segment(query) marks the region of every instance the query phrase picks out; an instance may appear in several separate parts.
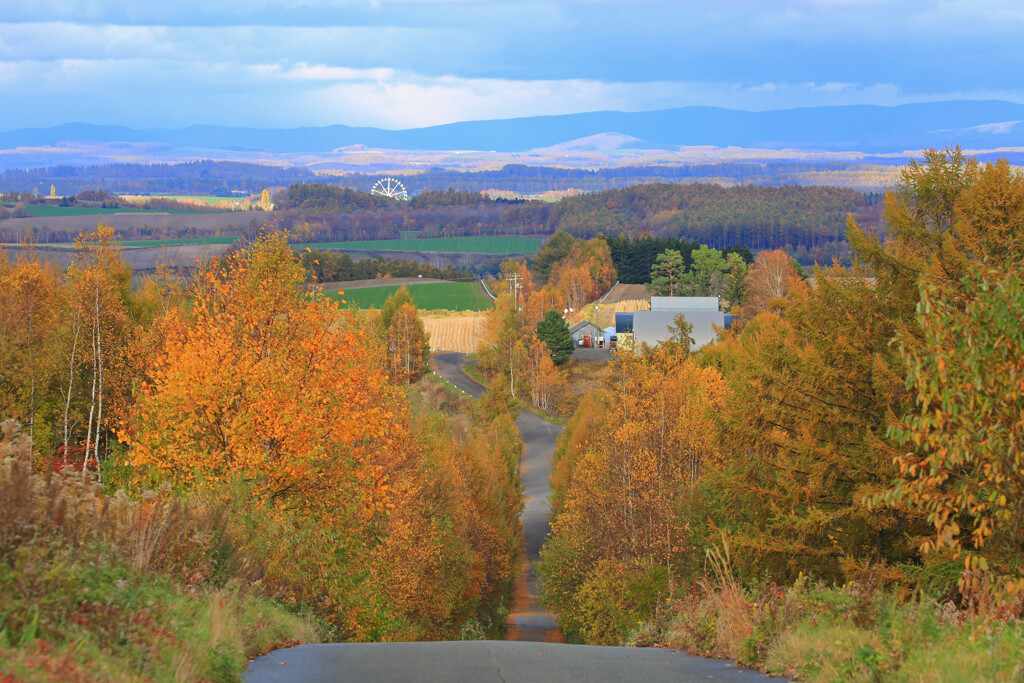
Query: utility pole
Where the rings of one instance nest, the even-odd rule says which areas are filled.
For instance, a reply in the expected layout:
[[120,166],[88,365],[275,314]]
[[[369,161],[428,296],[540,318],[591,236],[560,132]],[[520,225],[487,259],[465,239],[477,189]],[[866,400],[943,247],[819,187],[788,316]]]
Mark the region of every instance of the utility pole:
[[513,294],[515,307],[518,311],[518,292],[521,287],[519,283],[520,276],[517,272],[506,277],[506,279],[509,283],[509,291]]

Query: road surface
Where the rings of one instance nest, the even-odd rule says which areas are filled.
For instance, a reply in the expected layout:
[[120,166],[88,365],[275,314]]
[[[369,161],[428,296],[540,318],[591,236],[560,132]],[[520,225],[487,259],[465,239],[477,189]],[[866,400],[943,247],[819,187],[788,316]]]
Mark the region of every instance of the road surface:
[[414,681],[433,683],[493,681],[497,683],[568,681],[618,682],[625,681],[692,683],[749,683],[772,680],[756,672],[739,668],[728,662],[690,656],[675,650],[647,648],[607,647],[511,641],[460,641],[455,642],[371,643],[359,644],[351,643],[308,645],[279,650],[250,662],[247,680],[251,683],[273,683],[285,681],[304,681],[321,683]]
[[[535,569],[541,547],[550,529],[548,503],[552,452],[560,429],[525,410],[516,420],[525,444],[520,470],[526,501],[522,516],[526,557],[510,612],[508,641],[483,641],[391,643],[349,643],[306,645],[278,650],[249,662],[248,683],[295,681],[326,683],[346,681],[384,682],[393,681],[455,682],[462,681],[496,681],[501,683],[555,681],[593,681],[598,683],[637,680],[647,683],[673,682],[680,683],[716,681],[732,683],[774,680],[726,661],[692,656],[676,650],[654,648],[603,647],[565,644],[553,615],[538,605]],[[438,372],[453,385],[477,399],[485,389],[463,371],[463,354],[451,353],[433,356]]]

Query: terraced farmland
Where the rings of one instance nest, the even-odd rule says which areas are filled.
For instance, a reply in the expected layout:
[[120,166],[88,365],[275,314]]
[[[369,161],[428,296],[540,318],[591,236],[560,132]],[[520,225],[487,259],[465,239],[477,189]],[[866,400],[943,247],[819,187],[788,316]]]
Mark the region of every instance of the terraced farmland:
[[[483,293],[477,281],[470,282],[456,282],[409,284],[408,289],[417,308],[421,310],[454,310],[458,311],[477,310],[485,310],[491,307],[492,301]],[[364,287],[345,291],[340,295],[336,292],[325,292],[327,296],[353,304],[359,308],[380,308],[385,302],[400,286]]]
[[327,242],[293,245],[296,248],[328,249],[359,251],[413,251],[455,253],[506,254],[532,254],[539,250],[541,243],[540,238],[530,237],[490,237],[421,238],[338,242]]

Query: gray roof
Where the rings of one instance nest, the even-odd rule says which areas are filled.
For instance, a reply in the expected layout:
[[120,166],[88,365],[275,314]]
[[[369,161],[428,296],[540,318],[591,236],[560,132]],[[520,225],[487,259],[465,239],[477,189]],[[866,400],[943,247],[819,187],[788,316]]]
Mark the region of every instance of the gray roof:
[[592,322],[587,320],[584,320],[570,328],[570,334],[574,334],[577,332],[584,330],[588,326],[593,327],[593,332],[597,333],[601,332],[600,328]]
[[725,314],[719,311],[699,310],[681,311],[673,310],[671,311],[638,311],[634,313],[633,324],[634,339],[637,344],[646,343],[653,346],[669,339],[671,335],[668,328],[674,325],[674,318],[681,313],[692,326],[693,349],[699,348],[717,338],[713,325],[724,327],[725,319]]
[[708,297],[677,297],[655,296],[651,298],[651,311],[689,311],[704,310],[715,311],[719,310],[719,298],[714,296]]

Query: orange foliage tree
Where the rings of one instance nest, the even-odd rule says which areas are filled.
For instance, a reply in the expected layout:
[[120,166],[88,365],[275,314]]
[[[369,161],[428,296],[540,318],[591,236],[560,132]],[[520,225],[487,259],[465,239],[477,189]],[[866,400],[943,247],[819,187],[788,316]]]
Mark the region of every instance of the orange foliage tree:
[[240,476],[254,483],[265,497],[336,514],[357,502],[365,509],[386,504],[389,472],[401,461],[402,443],[409,437],[398,392],[387,383],[382,350],[351,316],[323,297],[303,293],[304,271],[293,256],[284,237],[276,234],[212,263],[197,277],[192,312],[176,309],[159,323],[163,343],[140,387],[132,414],[119,433],[136,465],[146,465],[179,482]]

